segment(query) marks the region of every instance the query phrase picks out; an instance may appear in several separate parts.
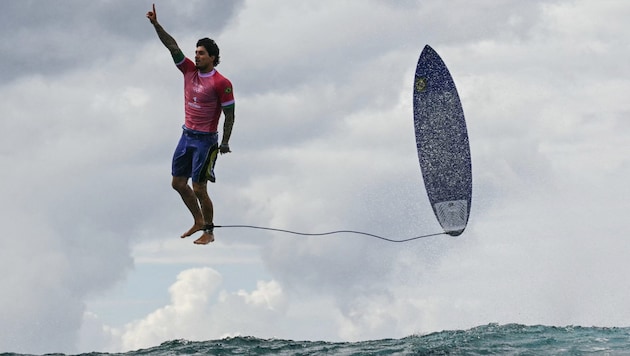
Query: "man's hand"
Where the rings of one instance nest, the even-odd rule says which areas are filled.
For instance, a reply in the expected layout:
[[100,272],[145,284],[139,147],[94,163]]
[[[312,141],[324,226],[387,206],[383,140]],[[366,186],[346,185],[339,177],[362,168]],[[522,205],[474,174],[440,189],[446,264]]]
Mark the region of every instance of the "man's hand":
[[221,154],[225,154],[231,152],[229,145],[227,143],[225,144],[221,144],[219,147],[219,151]]
[[168,34],[158,22],[157,17],[156,9],[155,8],[155,4],[152,5],[152,11],[147,12],[146,16],[154,27],[161,42],[165,45],[172,55],[176,55],[177,57],[181,56],[183,59],[183,55],[180,50],[174,38]]
[[151,23],[155,25],[157,22],[157,16],[155,6],[155,4],[153,4],[152,9],[152,11],[147,12],[146,16],[150,21]]

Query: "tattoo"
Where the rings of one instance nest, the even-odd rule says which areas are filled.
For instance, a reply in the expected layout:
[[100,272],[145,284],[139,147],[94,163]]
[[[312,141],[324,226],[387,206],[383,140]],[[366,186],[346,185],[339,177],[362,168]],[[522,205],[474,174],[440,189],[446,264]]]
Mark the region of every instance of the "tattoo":
[[229,141],[235,119],[234,109],[234,105],[227,107],[224,108],[224,113],[225,117],[224,121],[223,134],[222,143],[227,144]]
[[174,38],[166,32],[162,26],[158,23],[155,23],[154,26],[158,36],[161,41],[165,46],[172,54],[176,52],[181,51],[180,50]]

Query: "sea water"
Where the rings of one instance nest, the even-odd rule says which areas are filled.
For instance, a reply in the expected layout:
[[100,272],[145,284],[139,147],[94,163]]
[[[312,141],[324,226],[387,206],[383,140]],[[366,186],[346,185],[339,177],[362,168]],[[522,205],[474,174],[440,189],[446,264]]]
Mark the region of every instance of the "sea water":
[[[422,335],[414,335],[399,339],[389,339],[354,342],[297,341],[274,339],[261,339],[254,337],[237,337],[208,341],[199,341],[173,340],[151,348],[127,352],[120,354],[92,353],[83,355],[167,356],[178,355],[630,355],[630,328],[528,326],[515,324],[502,325],[490,324],[466,330],[445,331]],[[6,356],[18,354],[5,353],[0,355]]]

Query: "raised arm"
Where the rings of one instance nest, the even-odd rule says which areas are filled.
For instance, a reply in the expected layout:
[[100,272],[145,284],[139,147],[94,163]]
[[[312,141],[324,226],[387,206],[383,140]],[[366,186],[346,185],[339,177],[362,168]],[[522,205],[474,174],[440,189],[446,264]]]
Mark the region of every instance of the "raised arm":
[[181,51],[173,37],[167,33],[159,23],[157,19],[156,9],[155,8],[155,4],[153,4],[152,11],[147,12],[146,16],[153,25],[160,40],[171,53],[173,56],[178,53],[181,53]]

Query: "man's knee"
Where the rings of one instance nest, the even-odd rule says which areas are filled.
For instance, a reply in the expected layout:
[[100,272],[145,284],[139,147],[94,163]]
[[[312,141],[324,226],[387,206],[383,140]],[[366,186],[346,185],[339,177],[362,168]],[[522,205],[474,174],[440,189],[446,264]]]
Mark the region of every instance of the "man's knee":
[[208,195],[207,190],[207,184],[203,183],[199,183],[193,182],[192,187],[195,194],[198,198],[206,197]]
[[188,183],[186,178],[180,177],[173,177],[171,187],[172,185],[172,188],[179,192],[186,189]]

